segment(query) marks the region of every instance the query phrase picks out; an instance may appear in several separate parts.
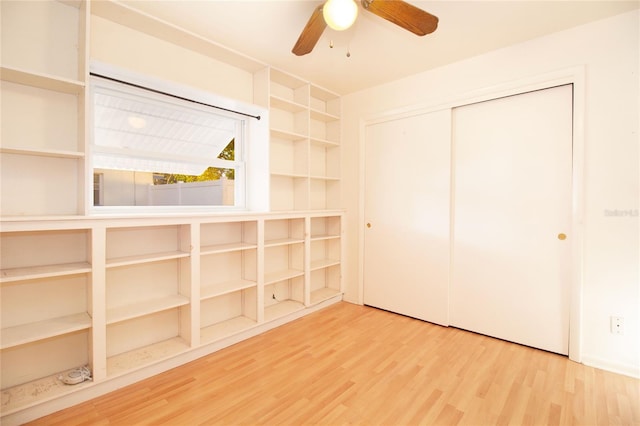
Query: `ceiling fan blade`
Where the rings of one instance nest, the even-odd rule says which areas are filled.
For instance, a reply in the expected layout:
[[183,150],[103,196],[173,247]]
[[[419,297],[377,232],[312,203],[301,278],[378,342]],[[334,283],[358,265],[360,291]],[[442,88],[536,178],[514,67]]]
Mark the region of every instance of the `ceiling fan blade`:
[[437,17],[414,6],[402,0],[362,0],[362,4],[365,9],[419,36],[423,36],[427,34],[431,33],[437,29],[438,21]]
[[300,56],[310,53],[318,41],[327,25],[323,17],[323,5],[320,5],[315,9],[293,48],[292,51],[295,55]]

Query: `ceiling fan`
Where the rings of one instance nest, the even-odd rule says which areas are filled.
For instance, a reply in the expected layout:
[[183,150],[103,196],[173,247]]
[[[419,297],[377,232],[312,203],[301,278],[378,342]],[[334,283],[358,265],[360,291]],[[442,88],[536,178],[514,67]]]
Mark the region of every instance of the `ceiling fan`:
[[[312,14],[292,50],[295,55],[300,56],[310,53],[318,41],[327,25],[336,30],[344,30],[352,24],[357,15],[357,5],[354,0],[326,0],[323,4],[319,5]],[[361,5],[364,9],[407,30],[419,36],[423,36],[436,30],[438,23],[437,17],[402,0],[360,0]]]

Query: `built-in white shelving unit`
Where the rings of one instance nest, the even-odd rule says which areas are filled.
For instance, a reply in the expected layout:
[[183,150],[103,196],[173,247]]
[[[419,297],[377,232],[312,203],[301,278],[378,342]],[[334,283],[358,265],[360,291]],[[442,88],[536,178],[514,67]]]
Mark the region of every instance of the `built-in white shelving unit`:
[[[0,412],[2,424],[18,424],[179,365],[309,313],[342,299],[343,213],[340,209],[340,96],[117,2],[79,0],[2,3],[0,83],[2,94],[2,135],[0,149],[0,279],[1,327],[0,349],[2,401]],[[253,75],[254,103],[270,109],[270,213],[234,212],[227,214],[166,214],[92,217],[88,215],[92,187],[87,125],[90,22],[93,15],[110,21]],[[64,384],[58,377],[86,364],[92,371],[92,379],[74,386]]]
[[88,8],[85,2],[69,2],[48,1],[44,2],[2,2],[2,42],[0,71],[2,95],[2,145],[0,149],[0,175],[2,198],[0,212],[1,216],[80,214],[84,213],[85,124],[85,93],[86,81]]
[[271,119],[270,125],[271,143],[271,210],[309,210],[338,208],[340,203],[340,97],[335,94],[279,70],[269,69],[269,92],[268,103]]
[[89,386],[63,386],[57,377],[67,371],[86,365],[93,369],[93,384],[99,384],[181,356],[187,357],[208,345],[224,345],[243,334],[252,335],[269,328],[274,320],[289,320],[342,298],[341,273],[342,211],[267,213],[258,215],[155,217],[149,225],[141,218],[105,218],[20,220],[4,221],[0,235],[0,273],[2,312],[2,416],[13,414],[39,401],[63,396]]

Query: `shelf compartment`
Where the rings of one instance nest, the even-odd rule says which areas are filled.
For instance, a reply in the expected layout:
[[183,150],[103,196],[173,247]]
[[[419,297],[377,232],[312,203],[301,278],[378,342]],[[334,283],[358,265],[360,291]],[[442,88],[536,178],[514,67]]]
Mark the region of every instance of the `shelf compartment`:
[[312,271],[340,264],[341,248],[340,239],[336,238],[327,238],[323,239],[315,239],[311,241],[310,254],[310,267]]
[[311,85],[310,90],[310,105],[311,109],[333,116],[339,116],[341,112],[340,108],[341,104],[339,95],[314,85]]
[[202,256],[201,261],[201,300],[226,294],[257,286],[257,249],[211,254]]
[[107,325],[106,332],[107,375],[112,376],[168,358],[189,349],[189,345],[185,336],[188,335],[189,323],[187,319],[190,314],[189,306],[182,306]]
[[[304,81],[299,78],[276,69],[271,69],[269,78],[270,82],[269,89],[272,98],[278,98],[285,99],[291,102],[302,105],[306,108],[309,104],[309,85]],[[273,107],[273,101],[271,105]]]
[[297,133],[293,133],[285,130],[274,128],[270,128],[270,134],[271,138],[277,138],[290,141],[299,141],[306,140],[308,136],[301,134]]
[[321,269],[340,264],[340,260],[334,259],[319,259],[311,262],[310,266],[310,270],[313,271]]
[[293,219],[277,219],[265,221],[265,246],[278,245],[283,241],[287,241],[290,243],[302,242],[305,236],[304,225],[304,218],[295,218]]
[[285,134],[302,136],[306,138],[309,134],[309,130],[310,118],[308,110],[304,110],[296,112],[291,112],[283,109],[271,108],[269,112],[270,124],[270,129],[278,129],[277,131]]
[[310,111],[311,119],[314,120],[324,122],[331,122],[340,120],[340,117],[336,115],[313,109]]
[[302,104],[286,99],[273,95],[271,95],[270,100],[270,104],[271,108],[276,108],[284,111],[291,112],[296,113],[294,112],[306,111],[307,107],[306,105]]
[[200,306],[201,318],[201,344],[209,343],[224,338],[252,327],[257,324],[257,286],[252,287],[232,292],[202,301]]
[[76,263],[48,265],[43,265],[28,267],[4,269],[0,270],[0,283],[6,283],[19,281],[30,280],[69,275],[73,275],[91,272],[91,265],[86,262],[78,262]]
[[170,225],[166,226],[151,226],[139,228],[107,228],[107,245],[106,249],[107,265],[110,267],[180,258],[189,256],[191,251],[190,240],[190,225]]
[[312,178],[330,179],[339,180],[340,178],[340,150],[336,147],[330,147],[314,144],[310,148],[310,174]]
[[35,322],[1,329],[1,343],[0,348],[4,349],[37,341],[81,330],[87,329],[91,327],[91,318],[86,312],[69,315]]
[[341,291],[331,288],[319,288],[321,289],[311,291],[310,305],[314,305],[334,297],[341,294]]
[[144,367],[157,362],[173,357],[190,349],[186,342],[181,337],[175,337],[158,342],[113,356],[107,357],[107,375],[111,377],[120,375],[132,370]]
[[313,115],[310,120],[309,127],[309,135],[311,140],[323,142],[325,141],[339,145],[341,128],[341,122],[337,120],[333,121],[329,121],[319,120],[317,116]]
[[272,136],[270,143],[270,170],[272,174],[279,174],[305,177],[308,175],[309,153],[309,144],[307,139],[295,140],[284,139]]
[[211,254],[254,249],[257,248],[257,221],[247,221],[245,222],[221,223],[206,223],[200,225],[201,254]]
[[191,257],[189,253],[178,251],[172,251],[170,252],[166,252],[147,254],[126,256],[107,259],[106,264],[106,268],[114,268],[131,265],[163,261],[167,260],[185,258]]
[[310,218],[310,224],[311,240],[315,240],[333,238],[339,238],[341,234],[341,229],[340,225],[341,221],[341,216],[323,216],[321,217],[314,217]]
[[54,75],[39,73],[6,66],[0,67],[0,74],[2,81],[49,90],[66,94],[77,95],[81,94],[85,88],[84,82],[77,80],[54,76]]
[[318,179],[312,178],[314,179],[310,179],[310,209],[315,210],[335,209],[340,208],[341,201],[340,198],[341,195],[340,190],[340,181],[336,179],[328,179],[324,178]]
[[12,43],[3,43],[2,61],[4,66],[9,66],[13,68],[35,70],[39,72],[73,80],[81,77],[79,64],[84,57],[78,54],[78,45],[82,45],[81,29],[84,21],[83,9],[59,1],[48,1],[34,2],[2,2],[2,28],[1,39],[6,40],[17,40]]
[[283,269],[285,270],[280,270],[268,273],[265,274],[265,285],[273,284],[274,283],[292,278],[298,277],[304,275],[304,271],[297,269]]
[[[27,156],[5,153],[1,153],[0,158],[2,206],[0,216],[34,216],[77,215],[82,208],[80,201],[79,187],[83,184],[77,180],[83,169],[83,160],[75,158],[54,158],[50,156]],[[55,179],[50,178],[55,175]]]
[[82,158],[81,153],[84,149],[78,129],[78,121],[81,117],[80,107],[82,103],[77,95],[3,81],[2,86],[2,100],[3,104],[2,115],[3,126],[2,133],[3,152],[13,154],[55,156],[74,158]]
[[304,309],[304,305],[300,302],[291,300],[287,300],[265,307],[265,314],[264,312],[265,321],[268,322],[290,314]]
[[258,323],[254,320],[243,316],[239,316],[202,328],[200,338],[202,344],[210,343],[233,335],[254,327]]
[[275,282],[265,282],[264,295],[264,313],[265,321],[269,321],[304,308],[304,291],[305,279],[303,275],[299,275],[287,279],[283,279]]
[[67,373],[74,369],[83,366],[79,364],[77,367],[66,369],[57,373],[43,377],[33,381],[2,390],[2,400],[1,411],[3,416],[9,415],[20,410],[46,400],[52,399],[72,393],[92,384],[90,380],[71,386],[63,383],[58,377]]
[[107,323],[110,324],[169,310],[189,304],[189,300],[190,278],[189,280],[190,264],[189,259],[175,259],[110,268],[106,269],[106,301]]
[[128,305],[114,307],[107,309],[106,316],[107,320],[107,324],[112,324],[140,317],[187,305],[189,304],[189,299],[181,295],[173,295],[160,298],[151,299]]
[[201,289],[201,300],[203,300],[220,296],[242,290],[254,287],[257,285],[257,281],[241,280],[233,280],[235,281],[230,281],[218,283],[213,285],[206,286]]
[[335,147],[336,148],[340,146],[339,142],[327,140],[325,139],[313,138],[313,137],[309,139],[312,146],[315,145],[327,148]]
[[[3,391],[8,391],[12,388],[15,395],[15,387],[28,392],[39,393],[45,389],[31,388],[26,385],[57,373],[89,364],[90,330],[84,329],[75,332],[71,332],[40,340],[7,348],[2,350],[2,374],[1,379]],[[3,398],[2,402],[3,407],[7,401]]]
[[310,300],[311,304],[315,304],[335,296],[341,293],[341,275],[339,262],[332,265],[313,270],[311,273],[310,282],[310,291],[311,295]]
[[88,328],[92,322],[86,318],[90,308],[88,300],[90,284],[90,274],[76,274],[20,281],[2,285],[0,292],[0,312],[2,328],[2,348],[7,348],[42,340]]

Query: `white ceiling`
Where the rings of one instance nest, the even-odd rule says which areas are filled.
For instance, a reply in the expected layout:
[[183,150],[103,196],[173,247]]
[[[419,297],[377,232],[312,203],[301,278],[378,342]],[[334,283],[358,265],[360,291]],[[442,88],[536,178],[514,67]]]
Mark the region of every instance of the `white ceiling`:
[[[353,27],[343,32],[337,32],[327,28],[313,51],[306,56],[298,57],[290,52],[313,10],[322,2],[313,0],[126,0],[122,2],[129,6],[184,28],[261,61],[341,94],[346,94],[503,47],[631,10],[640,8],[640,0],[626,1],[611,0],[597,1],[560,0],[526,1],[520,0],[498,1],[471,0],[422,1],[408,0],[414,5],[439,17],[439,26],[435,33],[422,37],[416,36],[370,13],[359,7],[359,15]],[[328,47],[331,39],[335,47]]]

